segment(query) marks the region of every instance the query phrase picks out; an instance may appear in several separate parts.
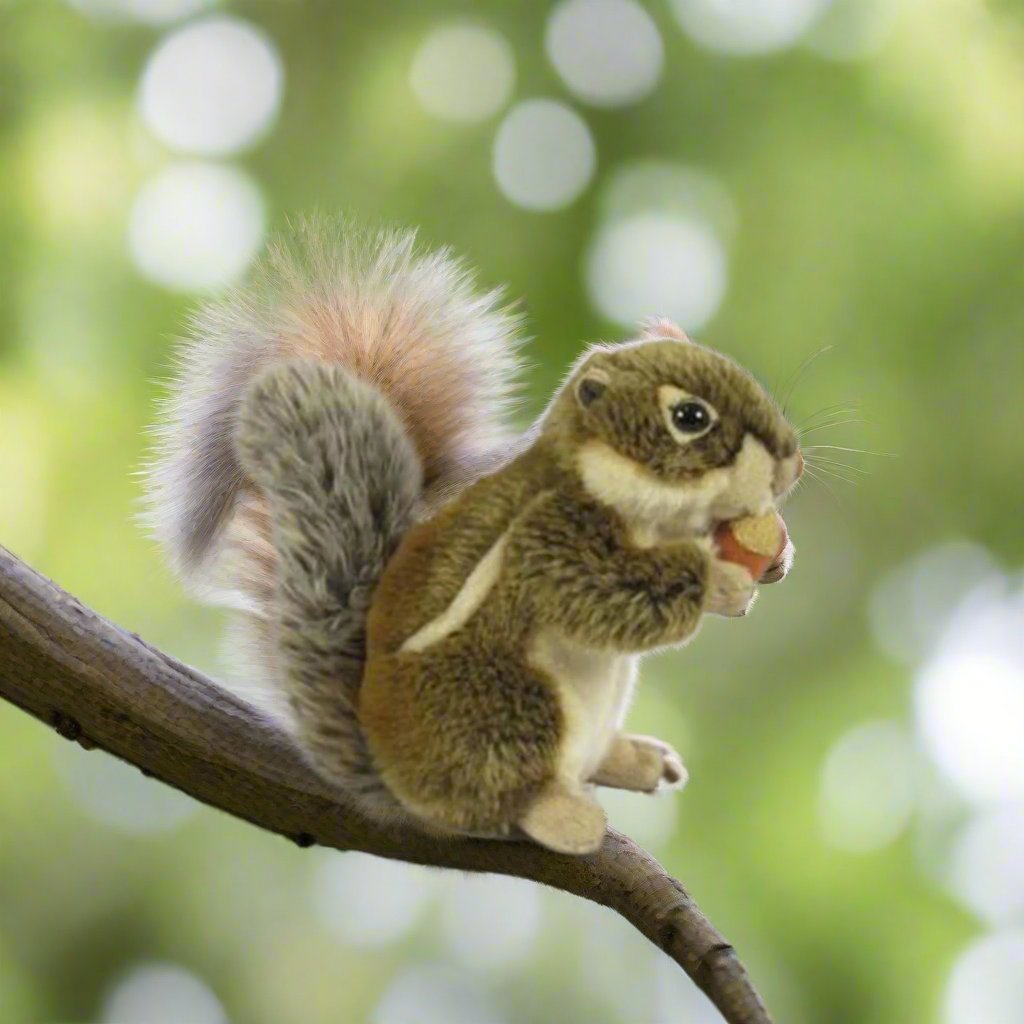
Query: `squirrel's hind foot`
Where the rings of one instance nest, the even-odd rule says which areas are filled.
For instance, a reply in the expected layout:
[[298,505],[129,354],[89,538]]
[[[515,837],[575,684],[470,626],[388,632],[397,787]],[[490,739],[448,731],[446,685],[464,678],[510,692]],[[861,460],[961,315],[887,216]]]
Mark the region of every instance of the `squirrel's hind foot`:
[[603,809],[593,796],[581,790],[575,790],[562,783],[553,783],[536,797],[517,824],[533,840],[557,852],[580,855],[595,852],[602,844],[606,829],[606,817]]

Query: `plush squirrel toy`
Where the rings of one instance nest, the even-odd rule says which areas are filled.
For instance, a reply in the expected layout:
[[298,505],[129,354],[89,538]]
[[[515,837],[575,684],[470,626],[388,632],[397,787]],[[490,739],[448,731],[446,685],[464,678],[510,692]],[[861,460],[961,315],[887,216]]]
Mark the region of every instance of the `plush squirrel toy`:
[[411,233],[363,234],[343,223],[310,223],[270,249],[249,286],[200,310],[184,348],[148,484],[153,522],[176,568],[198,594],[236,608],[250,674],[278,692],[295,737],[314,767],[377,820],[410,822],[441,835],[526,835],[555,850],[584,854],[600,845],[606,827],[595,784],[646,792],[685,781],[685,770],[670,745],[621,731],[642,653],[688,641],[705,613],[744,615],[757,585],[784,577],[793,553],[775,508],[802,471],[796,435],[764,390],[730,359],[688,340],[675,324],[653,320],[636,341],[588,348],[526,436],[512,437],[504,422],[518,367],[519,323],[448,254],[420,252]]

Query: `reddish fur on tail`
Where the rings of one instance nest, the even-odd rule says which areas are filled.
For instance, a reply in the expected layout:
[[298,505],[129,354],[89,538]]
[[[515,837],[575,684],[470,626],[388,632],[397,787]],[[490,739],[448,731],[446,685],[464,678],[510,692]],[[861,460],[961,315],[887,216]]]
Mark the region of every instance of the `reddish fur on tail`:
[[[511,438],[504,421],[515,393],[521,319],[503,306],[500,291],[478,292],[470,270],[446,250],[428,251],[417,243],[414,231],[365,231],[342,219],[315,218],[302,221],[272,243],[256,265],[249,283],[198,309],[177,352],[176,369],[157,429],[157,447],[146,477],[147,520],[179,575],[197,597],[238,610],[229,648],[245,678],[246,697],[282,712],[277,598],[280,556],[274,542],[272,516],[264,493],[242,466],[234,439],[241,403],[251,384],[272,366],[299,361],[339,367],[378,392],[407,434],[420,465],[416,469],[420,515],[503,455]],[[348,558],[355,572],[362,558],[365,571],[394,538],[374,537],[370,525]],[[349,678],[336,683],[349,700],[359,686],[357,665]],[[359,479],[348,482],[350,495],[373,490]]]
[[158,429],[158,448],[147,475],[148,520],[179,574],[202,597],[251,611],[264,608],[275,565],[264,504],[241,469],[230,438],[245,388],[270,364],[296,358],[336,364],[380,391],[401,419],[422,462],[425,500],[451,490],[507,438],[504,421],[519,369],[520,319],[501,306],[501,292],[479,293],[466,266],[446,251],[423,251],[412,232],[392,230],[364,232],[344,220],[309,219],[269,245],[248,284],[199,309],[177,354],[177,369]]

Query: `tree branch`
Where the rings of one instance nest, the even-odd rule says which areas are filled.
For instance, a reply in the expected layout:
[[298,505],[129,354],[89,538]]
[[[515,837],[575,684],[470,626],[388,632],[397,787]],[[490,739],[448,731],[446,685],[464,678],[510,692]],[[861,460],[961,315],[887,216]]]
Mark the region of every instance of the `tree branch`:
[[623,835],[609,828],[602,850],[586,858],[560,855],[529,843],[474,840],[440,841],[409,830],[383,830],[351,809],[304,762],[287,735],[277,725],[221,687],[101,617],[0,547],[0,696],[56,729],[59,734],[88,748],[99,747],[201,801],[304,845],[318,844],[427,865],[523,877],[585,898],[614,909],[687,971],[731,1024],[772,1024],[733,949],[703,915],[681,884],[669,876],[655,859]]

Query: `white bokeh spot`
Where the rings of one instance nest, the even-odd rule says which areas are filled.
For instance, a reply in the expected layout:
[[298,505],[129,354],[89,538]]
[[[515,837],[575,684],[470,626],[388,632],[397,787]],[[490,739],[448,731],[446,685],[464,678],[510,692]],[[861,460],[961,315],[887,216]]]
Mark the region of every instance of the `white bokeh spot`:
[[218,999],[203,981],[182,967],[167,963],[149,963],[135,966],[112,986],[104,998],[100,1024],[214,1024],[227,1024],[228,1019]]
[[959,539],[948,541],[928,549],[888,572],[871,594],[868,612],[875,641],[886,654],[907,664],[915,664],[932,653],[947,630],[951,617],[966,595],[980,585],[998,577],[995,561],[985,548],[969,540]]
[[173,150],[209,156],[232,154],[253,144],[270,128],[277,116],[283,91],[283,69],[276,49],[264,32],[237,18],[217,16],[186,25],[164,38],[149,58],[143,73],[138,101],[142,121],[154,136]]
[[1024,921],[1024,803],[985,810],[974,816],[961,831],[954,846],[947,871],[947,882],[952,892],[983,921],[993,925]]
[[502,1024],[503,1018],[492,1004],[486,993],[470,976],[445,965],[436,964],[413,967],[399,974],[384,994],[370,1019],[371,1024]]
[[623,929],[618,921],[603,908],[588,902],[578,902],[567,916],[566,924],[571,928],[571,942],[579,948],[579,988],[600,1004],[604,1012],[601,1018],[636,1024],[647,1022],[662,1024],[721,1024],[721,1016],[708,999],[690,979],[633,929]]
[[641,845],[656,852],[669,842],[675,830],[678,816],[679,801],[682,797],[680,791],[671,791],[650,795],[633,793],[628,791],[601,788],[597,794],[612,826],[628,835]]
[[706,324],[717,311],[726,292],[727,278],[727,255],[721,240],[705,221],[700,219],[656,212],[649,212],[613,220],[600,229],[585,257],[585,281],[592,304],[610,320],[630,326],[651,315],[665,316],[676,321],[686,330],[697,330]]
[[312,904],[317,915],[328,931],[347,944],[362,948],[379,948],[403,938],[414,927],[437,892],[436,877],[427,868],[353,852],[342,854],[331,853],[324,856],[312,878]]
[[63,745],[55,751],[55,767],[69,794],[83,813],[105,826],[122,832],[139,835],[166,832],[182,825],[195,815],[200,806],[192,798],[154,779],[146,777],[138,769],[102,752],[85,752],[73,745]]
[[475,969],[494,969],[518,963],[529,955],[540,931],[541,909],[539,890],[532,882],[498,876],[467,877],[455,876],[445,889],[442,907],[442,934],[456,962]]
[[546,29],[546,48],[550,60],[570,91],[579,99],[597,106],[618,106],[641,100],[655,88],[661,73],[664,57],[662,41],[656,25],[645,9],[634,0],[564,0],[551,12]]
[[830,845],[849,853],[866,853],[883,848],[898,838],[907,825],[914,807],[916,792],[916,757],[909,737],[895,722],[875,721],[856,726],[841,737],[829,751],[823,768],[819,797],[819,819],[824,838]]
[[671,5],[677,19],[685,31],[698,43],[710,49],[727,54],[746,55],[766,53],[784,48],[796,43],[825,8],[829,0],[716,0],[671,0]]
[[493,150],[493,171],[500,190],[514,204],[529,210],[548,211],[562,208],[573,202],[589,184],[596,166],[596,152],[589,129],[580,116],[561,102],[544,99],[520,102],[509,112],[498,129]]
[[1024,930],[1013,929],[990,934],[975,941],[956,961],[946,988],[944,1014],[945,1024],[1020,1024],[1024,1010]]
[[932,758],[962,797],[981,804],[1024,800],[1024,641],[1024,590],[1011,591],[1004,581],[998,579],[969,595],[949,619],[944,640],[920,671],[915,683],[915,710],[917,727]]
[[260,248],[266,225],[262,195],[253,181],[238,168],[198,162],[184,162],[168,166],[144,184],[135,199],[129,223],[128,244],[134,263],[145,277],[168,288],[188,292],[207,292],[233,282],[242,276]]
[[[657,1020],[655,970],[660,954],[640,935],[631,929],[624,929],[605,909],[590,903],[580,903],[572,907],[571,916],[573,941],[579,945],[579,987],[605,1006],[611,1019],[634,1022]],[[683,1013],[689,1007],[681,1006],[677,1008],[678,1019],[689,1021]]]
[[467,24],[440,27],[429,34],[415,54],[410,71],[410,87],[424,110],[438,118],[462,122],[477,122],[491,117],[503,108],[511,96],[515,81],[515,64],[513,52],[505,37],[493,29]]
[[604,218],[615,219],[646,212],[656,212],[702,221],[721,238],[730,240],[737,231],[738,215],[735,204],[725,185],[715,176],[703,168],[656,159],[645,159],[621,165],[612,172],[602,190],[601,208]]
[[883,49],[893,32],[901,0],[832,0],[804,37],[803,44],[819,55],[833,60],[844,61],[863,59],[874,56]]

